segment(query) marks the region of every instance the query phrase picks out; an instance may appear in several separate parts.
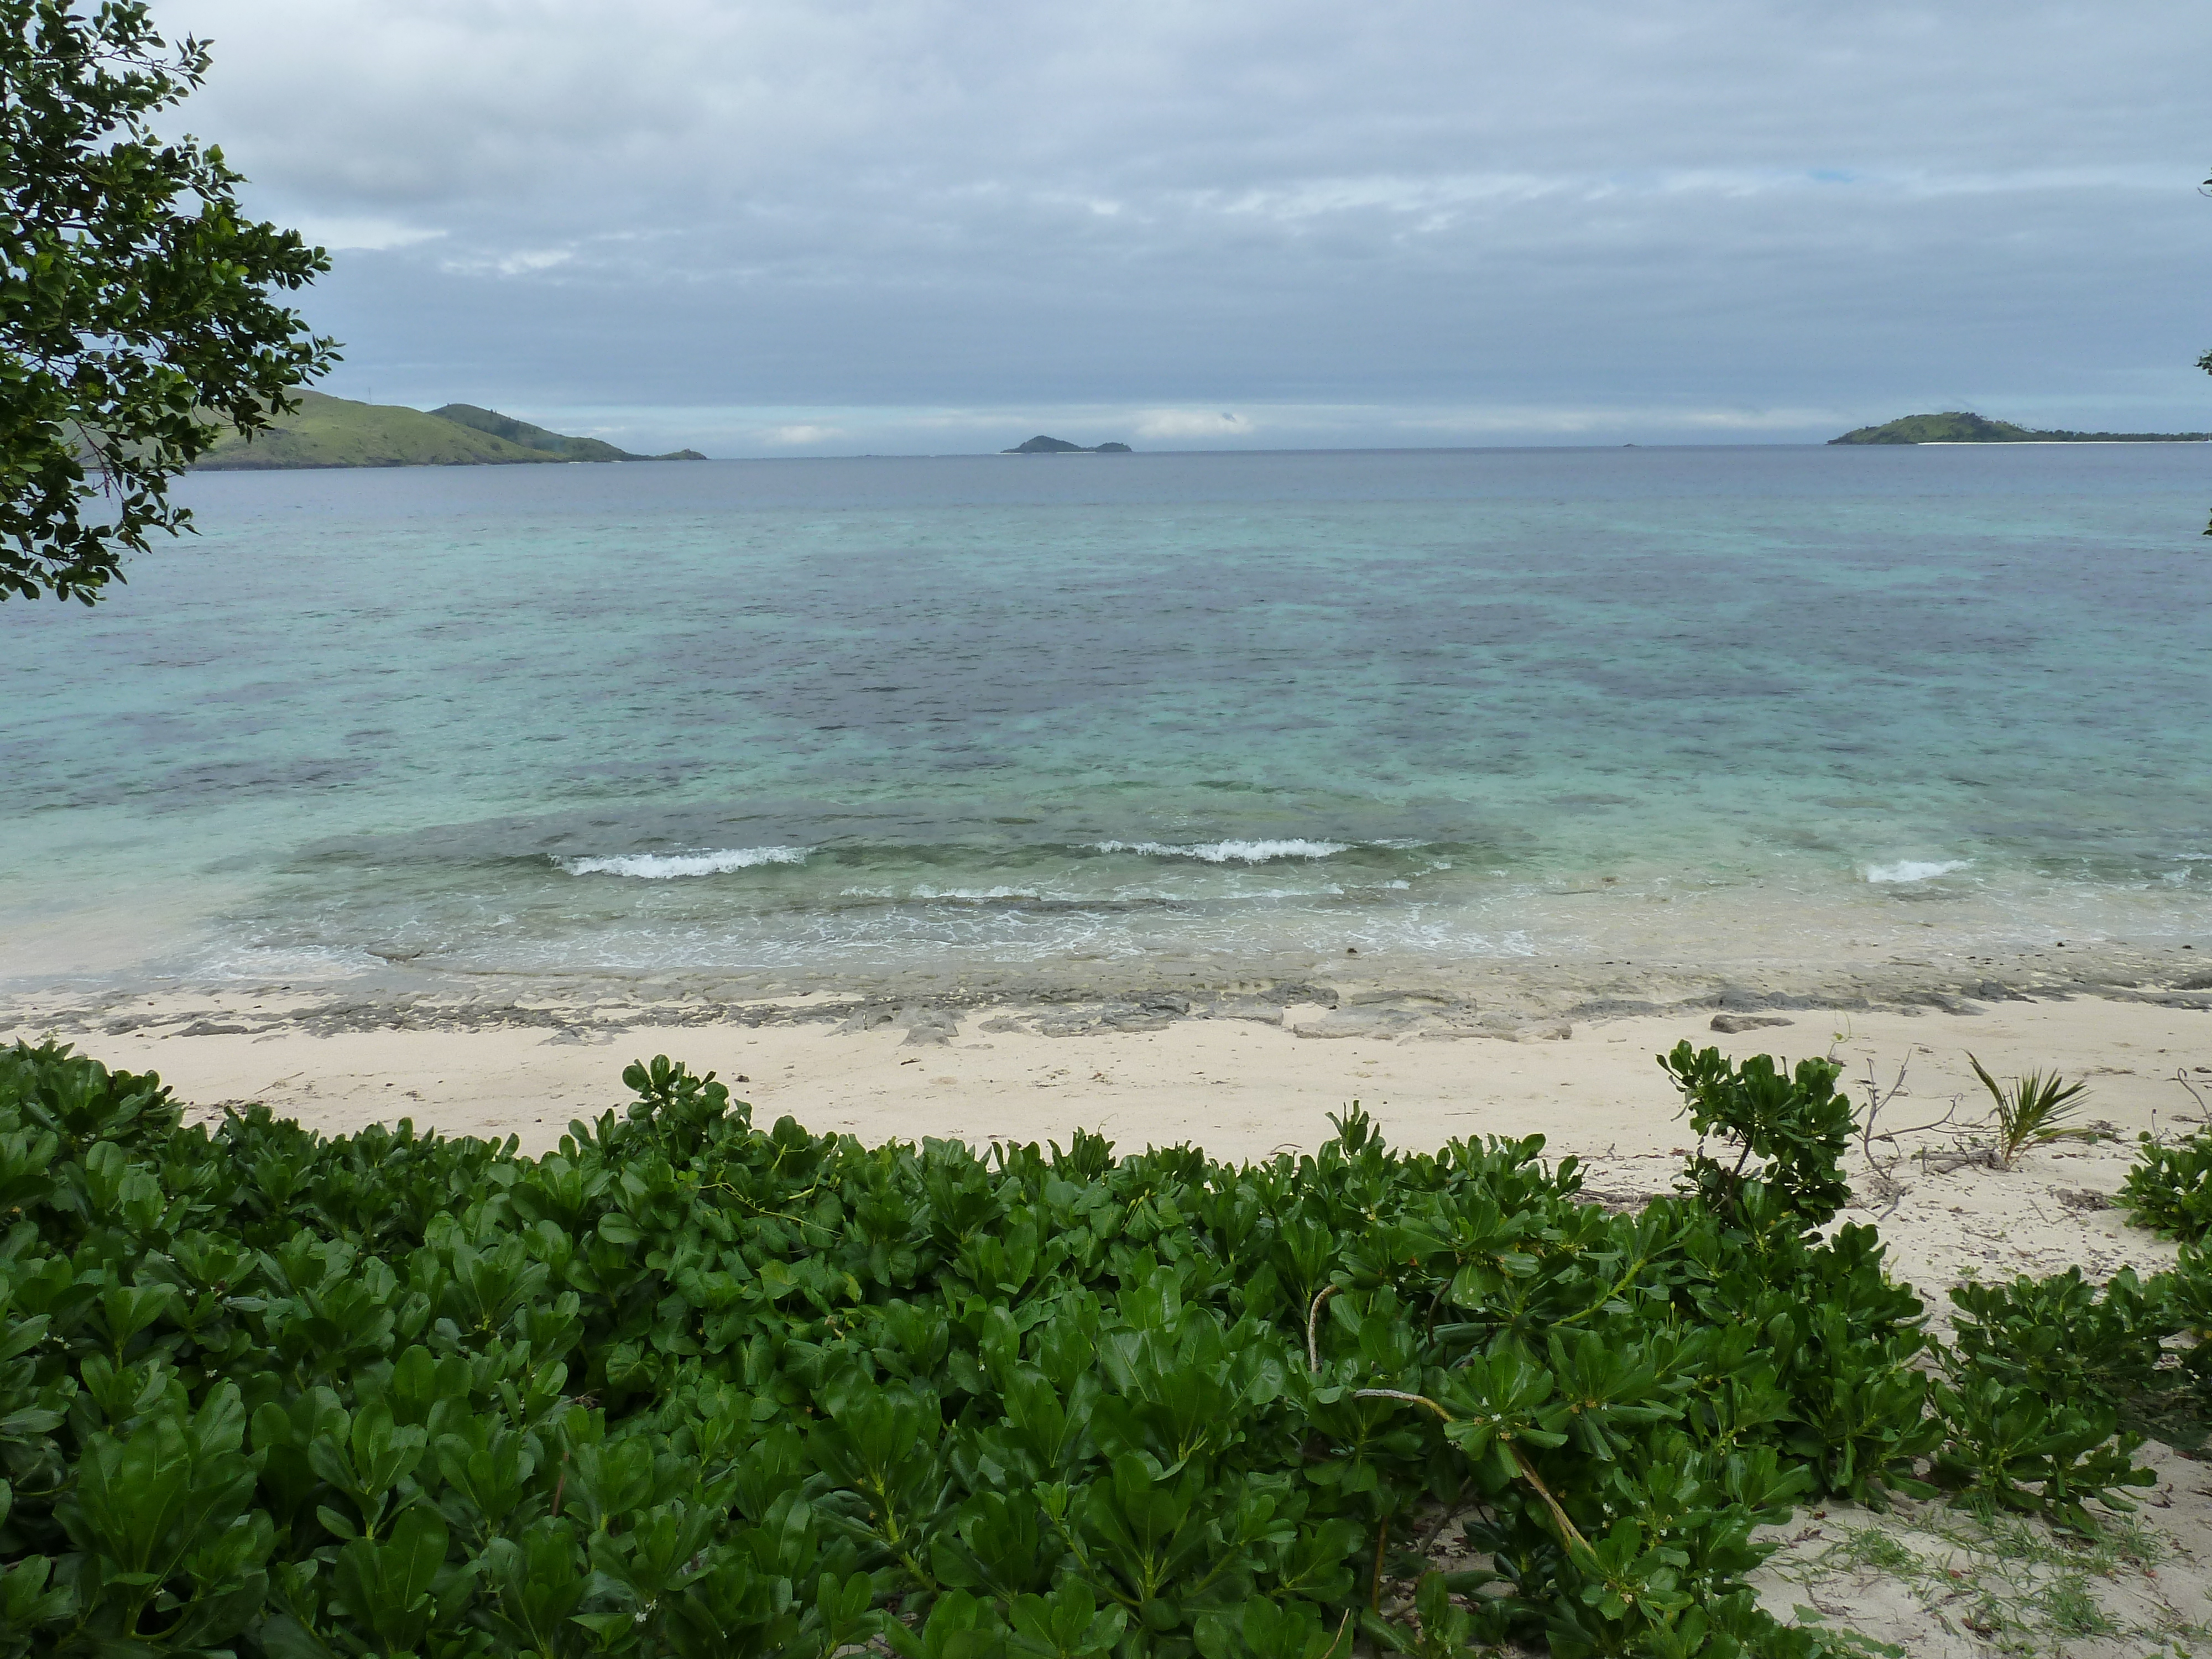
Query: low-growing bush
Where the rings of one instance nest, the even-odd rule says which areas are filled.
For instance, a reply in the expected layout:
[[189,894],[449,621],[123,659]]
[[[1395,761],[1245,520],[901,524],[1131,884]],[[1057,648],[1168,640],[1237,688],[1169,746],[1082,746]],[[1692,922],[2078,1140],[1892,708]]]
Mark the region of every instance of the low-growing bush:
[[2118,1198],[2133,1222],[2168,1237],[2191,1243],[2201,1242],[2212,1229],[2212,1134],[2202,1130],[2175,1143],[2160,1143],[2146,1133],[2140,1138],[2138,1155],[2124,1182]]
[[2021,1277],[2004,1285],[1962,1284],[1949,1293],[1960,1316],[1954,1322],[1954,1357],[2008,1385],[2021,1385],[2048,1399],[2069,1401],[2113,1399],[2160,1386],[2164,1340],[2174,1331],[2170,1303],[2176,1281],[2160,1275],[2148,1286],[2125,1268],[2101,1288],[2085,1281],[2078,1267],[2040,1280]]
[[[827,1655],[872,1640],[927,1659],[1321,1659],[1364,1646],[1436,1656],[1512,1638],[1566,1655],[1811,1656],[1826,1638],[1774,1623],[1743,1582],[1767,1553],[1753,1529],[1824,1493],[1874,1502],[1928,1475],[2071,1521],[2137,1476],[2094,1392],[2143,1361],[2142,1342],[2117,1335],[2080,1363],[2037,1346],[2035,1306],[1984,1303],[1931,1406],[1918,1300],[1887,1276],[1871,1228],[1819,1231],[1844,1200],[1830,1070],[1677,1053],[1666,1060],[1701,1123],[1743,1142],[1734,1164],[1698,1159],[1685,1194],[1620,1215],[1581,1200],[1576,1161],[1543,1164],[1539,1137],[1397,1152],[1355,1109],[1316,1154],[1231,1167],[1182,1146],[1118,1158],[1095,1135],[1061,1147],[884,1145],[755,1124],[720,1084],[660,1059],[623,1073],[635,1103],[572,1131],[546,1156],[398,1127],[324,1139],[256,1108],[188,1128],[157,1078],[115,1073],[52,1045],[0,1056],[0,1653],[229,1653],[252,1658]],[[1431,1546],[1450,1526],[1485,1565],[1435,1573]]]
[[1834,1089],[1842,1067],[1830,1060],[1802,1060],[1790,1073],[1762,1054],[1733,1066],[1715,1048],[1698,1051],[1683,1041],[1661,1063],[1682,1095],[1693,1131],[1702,1136],[1717,1133],[1735,1152],[1732,1161],[1714,1160],[1699,1147],[1687,1170],[1692,1188],[1720,1215],[1739,1219],[1741,1192],[1749,1182],[1763,1184],[1782,1200],[1785,1212],[1809,1226],[1825,1224],[1848,1201],[1850,1192],[1839,1168],[1853,1128],[1851,1103]]

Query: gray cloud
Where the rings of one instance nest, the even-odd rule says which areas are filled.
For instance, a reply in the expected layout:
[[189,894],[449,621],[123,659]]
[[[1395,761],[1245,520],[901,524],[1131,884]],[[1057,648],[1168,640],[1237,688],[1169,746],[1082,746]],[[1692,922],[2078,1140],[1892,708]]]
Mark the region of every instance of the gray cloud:
[[1221,444],[1800,437],[1938,403],[2066,424],[2211,424],[2212,389],[2188,364],[2212,339],[2201,298],[2212,210],[2191,188],[2212,161],[2193,76],[2212,38],[2202,6],[1952,3],[1844,9],[1785,0],[1560,4],[1133,3],[1080,9],[899,0],[607,3],[598,0],[161,0],[163,23],[215,39],[215,76],[186,114],[254,179],[253,203],[332,246],[338,266],[313,298],[314,319],[349,344],[337,391],[416,402],[460,397],[657,441],[705,434],[723,451],[995,447],[1053,418],[1088,422],[1082,435]]

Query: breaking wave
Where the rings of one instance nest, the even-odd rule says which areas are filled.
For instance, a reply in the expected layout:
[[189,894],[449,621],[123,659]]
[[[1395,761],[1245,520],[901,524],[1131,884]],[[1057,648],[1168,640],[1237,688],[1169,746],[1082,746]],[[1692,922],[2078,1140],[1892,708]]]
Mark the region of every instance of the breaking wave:
[[1910,884],[1933,878],[1967,867],[1970,860],[1955,860],[1937,861],[1922,860],[1901,860],[1892,864],[1868,866],[1863,872],[1867,882],[1876,884]]
[[653,880],[724,874],[763,866],[803,864],[813,848],[792,847],[763,847],[677,854],[641,854],[556,859],[556,863],[573,876],[603,874]]
[[1351,844],[1304,839],[1229,841],[1181,846],[1153,842],[1130,842],[1113,841],[1093,843],[1093,850],[1103,853],[1130,852],[1149,856],[1191,859],[1214,864],[1237,862],[1255,864],[1290,858],[1323,859],[1349,850]]

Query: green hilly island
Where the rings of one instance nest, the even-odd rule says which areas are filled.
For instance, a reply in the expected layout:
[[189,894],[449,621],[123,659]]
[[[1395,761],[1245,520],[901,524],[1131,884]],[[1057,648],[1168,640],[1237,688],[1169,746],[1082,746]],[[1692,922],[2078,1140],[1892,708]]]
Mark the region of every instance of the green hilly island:
[[295,394],[301,407],[251,440],[229,432],[197,463],[199,470],[259,470],[420,465],[460,465],[706,459],[689,448],[662,456],[635,455],[599,440],[561,434],[475,405],[453,403],[428,413],[404,406],[377,405],[304,390]]
[[1963,410],[1910,416],[1877,426],[1863,427],[1828,441],[1832,445],[1879,445],[2053,442],[2166,442],[2212,441],[2212,433],[2160,434],[2085,432],[2063,429],[2036,430]]
[[1016,447],[1000,452],[1008,454],[1133,453],[1128,444],[1111,441],[1087,447],[1045,434],[1038,434]]

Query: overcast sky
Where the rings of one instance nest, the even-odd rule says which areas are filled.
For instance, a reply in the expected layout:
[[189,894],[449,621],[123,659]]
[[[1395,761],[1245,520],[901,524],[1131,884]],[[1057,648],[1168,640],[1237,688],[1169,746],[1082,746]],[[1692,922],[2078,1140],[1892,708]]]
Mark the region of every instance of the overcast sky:
[[157,0],[162,25],[214,40],[214,71],[181,121],[250,175],[249,204],[330,247],[336,266],[305,301],[312,322],[345,343],[332,392],[426,407],[453,398],[653,447],[690,442],[716,455],[995,450],[1038,431],[1154,447],[1805,440],[1918,410],[1962,408],[2041,425],[2212,429],[2212,382],[2191,365],[2212,342],[2212,204],[2194,188],[2212,169],[2212,7],[2198,0],[1836,5],[1832,0],[1121,0],[1117,5],[919,0]]

